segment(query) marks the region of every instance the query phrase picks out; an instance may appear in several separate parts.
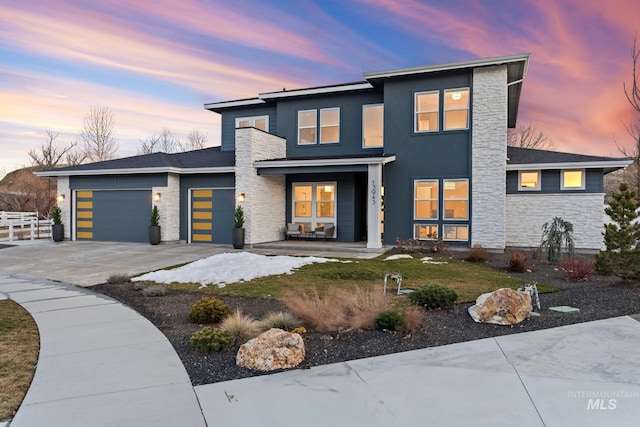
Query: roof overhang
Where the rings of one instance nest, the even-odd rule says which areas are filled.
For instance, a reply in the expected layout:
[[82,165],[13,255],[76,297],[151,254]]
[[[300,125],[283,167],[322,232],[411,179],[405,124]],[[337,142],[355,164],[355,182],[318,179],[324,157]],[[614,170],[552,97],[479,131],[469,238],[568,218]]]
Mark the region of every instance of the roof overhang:
[[49,177],[78,176],[113,175],[146,174],[164,173],[187,174],[213,174],[232,173],[236,170],[234,166],[226,167],[187,168],[167,167],[137,168],[115,169],[76,170],[72,171],[64,170],[59,171],[55,170],[37,172],[33,173],[38,176]]
[[258,105],[265,104],[264,100],[257,98],[253,98],[249,99],[245,99],[232,101],[228,101],[213,103],[204,104],[205,109],[217,112],[219,110],[231,108]]
[[254,165],[258,170],[258,174],[291,173],[302,172],[313,173],[328,169],[333,172],[358,171],[366,170],[367,165],[384,165],[396,160],[396,155],[387,155],[389,156],[371,157],[341,158],[299,159],[291,159],[269,160],[255,161]]
[[539,170],[562,169],[603,169],[607,173],[630,166],[629,165],[634,161],[630,159],[618,159],[614,160],[599,161],[587,162],[572,162],[550,163],[539,163],[517,164],[507,164],[506,169],[508,171],[525,170]]
[[374,87],[368,82],[357,82],[359,83],[354,83],[338,85],[292,90],[287,90],[276,92],[263,93],[259,94],[259,98],[263,100],[275,99],[291,97],[316,95],[354,91],[371,89]]

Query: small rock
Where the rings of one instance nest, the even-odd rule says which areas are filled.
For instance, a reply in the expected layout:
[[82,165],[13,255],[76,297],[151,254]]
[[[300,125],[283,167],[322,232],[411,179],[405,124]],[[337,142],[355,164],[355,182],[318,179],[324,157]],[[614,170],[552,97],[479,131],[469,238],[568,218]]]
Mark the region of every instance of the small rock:
[[320,338],[320,339],[325,341],[329,341],[333,340],[333,337],[330,335],[322,335]]

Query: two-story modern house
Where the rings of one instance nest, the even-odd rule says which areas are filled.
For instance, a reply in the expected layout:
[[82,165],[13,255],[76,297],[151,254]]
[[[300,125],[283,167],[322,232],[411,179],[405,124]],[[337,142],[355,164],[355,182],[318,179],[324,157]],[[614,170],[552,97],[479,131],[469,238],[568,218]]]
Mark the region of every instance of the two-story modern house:
[[441,239],[453,245],[468,246],[479,244],[486,248],[501,250],[508,246],[539,246],[542,224],[558,215],[574,224],[577,248],[600,249],[604,212],[603,174],[630,164],[629,160],[507,147],[507,128],[515,126],[529,54],[369,73],[365,73],[363,82],[263,93],[254,98],[210,103],[204,108],[221,115],[221,147],[176,154],[158,153],[47,171],[42,175],[59,177],[59,193],[66,196],[62,203],[70,239],[145,241],[149,213],[153,204],[160,206],[163,241],[230,243],[234,204],[244,205],[247,245],[284,240],[286,223],[301,223],[307,230],[333,223],[333,237],[339,241],[365,241],[372,250],[394,244],[397,239]]

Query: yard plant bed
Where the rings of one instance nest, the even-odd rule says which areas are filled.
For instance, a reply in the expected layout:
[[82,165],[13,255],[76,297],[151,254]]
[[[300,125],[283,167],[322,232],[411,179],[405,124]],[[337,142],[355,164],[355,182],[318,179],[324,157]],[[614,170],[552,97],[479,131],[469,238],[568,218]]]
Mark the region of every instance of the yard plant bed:
[[[559,267],[532,260],[529,265],[531,272],[515,274],[500,270],[502,274],[559,288],[560,291],[540,294],[541,317],[532,317],[514,327],[475,323],[466,311],[472,303],[462,303],[445,310],[425,311],[419,329],[410,335],[400,332],[372,330],[325,333],[310,331],[303,335],[307,357],[298,368],[304,369],[320,365],[509,334],[543,329],[619,316],[640,313],[640,285],[621,282],[617,278],[593,275],[585,282],[566,282]],[[206,290],[186,290],[180,286],[168,286],[167,295],[158,297],[145,297],[141,291],[136,291],[132,283],[104,284],[91,288],[114,298],[133,308],[152,322],[161,330],[173,345],[183,362],[193,384],[199,385],[264,374],[236,366],[235,361],[237,346],[219,352],[199,353],[193,350],[189,343],[190,336],[202,326],[188,322],[188,314],[192,305],[203,296],[212,294]],[[216,294],[215,297],[225,301],[233,310],[240,309],[243,313],[259,318],[269,312],[287,309],[280,300],[273,298],[249,297]],[[580,308],[579,314],[563,314],[550,311],[549,307],[563,305]],[[499,269],[506,263],[503,255],[491,257],[490,264]]]

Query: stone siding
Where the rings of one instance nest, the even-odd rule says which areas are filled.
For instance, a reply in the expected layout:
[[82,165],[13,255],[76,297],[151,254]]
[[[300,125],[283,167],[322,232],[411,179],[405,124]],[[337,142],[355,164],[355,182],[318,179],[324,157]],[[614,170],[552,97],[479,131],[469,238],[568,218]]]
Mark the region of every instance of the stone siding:
[[284,158],[286,154],[286,142],[283,138],[252,128],[237,129],[235,145],[236,149],[235,186],[236,200],[240,194],[245,193],[245,201],[241,204],[244,210],[245,218],[245,241],[246,245],[282,240],[284,235],[286,212],[286,183],[284,175],[258,175],[254,166],[254,161]]
[[170,242],[179,240],[180,226],[180,176],[176,174],[168,174],[167,183],[167,187],[152,187],[152,199],[154,198],[156,193],[160,193],[161,197],[159,202],[152,200],[152,205],[157,205],[160,213],[161,239],[162,242]]
[[569,222],[574,226],[574,241],[577,249],[587,249],[598,250],[604,247],[602,234],[605,221],[604,206],[604,193],[590,193],[586,194],[507,194],[507,217],[506,228],[507,238],[506,242],[507,246],[520,247],[538,247],[541,241],[543,224],[558,216]]
[[62,215],[61,219],[64,226],[64,239],[70,240],[72,228],[75,229],[75,226],[72,227],[71,209],[71,198],[70,181],[68,175],[63,177],[57,177],[57,195],[64,195],[65,199],[61,202],[56,202],[59,207],[60,207]]
[[502,66],[473,69],[472,135],[471,208],[471,217],[472,225],[471,244],[479,244],[488,249],[504,249],[505,245],[506,196],[507,120],[507,66]]

